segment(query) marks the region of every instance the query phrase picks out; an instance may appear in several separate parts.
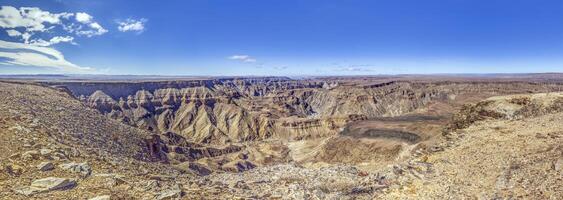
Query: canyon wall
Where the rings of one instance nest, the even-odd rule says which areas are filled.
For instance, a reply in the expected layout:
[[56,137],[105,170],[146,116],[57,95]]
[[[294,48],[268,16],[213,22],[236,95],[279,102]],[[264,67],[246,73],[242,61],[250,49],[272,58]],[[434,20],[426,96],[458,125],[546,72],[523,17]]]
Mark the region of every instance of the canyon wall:
[[521,82],[439,82],[391,81],[357,84],[336,81],[296,80],[280,77],[268,77],[264,78],[245,78],[198,80],[141,82],[51,82],[47,84],[67,90],[89,106],[95,108],[104,114],[127,124],[157,133],[174,132],[194,142],[223,144],[233,142],[264,140],[272,138],[289,140],[322,137],[336,134],[349,122],[371,118],[401,116],[422,107],[431,101],[454,101],[458,98],[465,98],[467,94],[494,95],[522,92],[535,92],[543,88],[533,83]]

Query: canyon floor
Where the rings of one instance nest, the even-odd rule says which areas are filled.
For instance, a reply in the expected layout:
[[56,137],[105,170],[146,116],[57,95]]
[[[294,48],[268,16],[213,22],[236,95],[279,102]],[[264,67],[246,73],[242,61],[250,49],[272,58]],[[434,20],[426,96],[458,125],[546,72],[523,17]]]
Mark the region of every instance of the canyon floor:
[[318,77],[298,80],[282,77],[214,77],[198,78],[105,80],[76,78],[3,77],[0,86],[0,199],[359,199],[563,199],[563,76],[555,74],[514,76],[486,76]]

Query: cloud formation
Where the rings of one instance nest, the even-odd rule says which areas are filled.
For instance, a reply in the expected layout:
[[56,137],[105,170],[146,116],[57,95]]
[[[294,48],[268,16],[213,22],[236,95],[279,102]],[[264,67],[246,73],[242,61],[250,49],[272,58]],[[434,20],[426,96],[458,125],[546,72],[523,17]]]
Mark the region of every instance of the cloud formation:
[[[8,36],[13,37],[20,37],[25,43],[29,44],[33,43],[31,37],[37,32],[45,32],[60,27],[69,33],[74,33],[80,36],[84,36],[91,37],[97,35],[101,35],[108,32],[108,30],[104,29],[99,23],[94,21],[92,16],[84,12],[72,13],[65,12],[59,13],[51,13],[36,7],[20,7],[19,9],[11,6],[2,6],[0,9],[0,28],[6,29]],[[43,43],[38,43],[36,38],[36,44],[45,44]]]
[[15,37],[23,35],[22,34],[22,33],[16,30],[12,29],[8,29],[7,31],[6,29],[7,34],[11,37]]
[[61,24],[61,18],[67,19],[73,15],[72,13],[51,13],[40,9],[36,7],[22,7],[18,9],[14,7],[10,6],[2,6],[0,9],[0,27],[5,28],[18,28],[22,27],[25,28],[26,32],[31,32],[38,31],[43,32],[49,29],[44,25],[54,25]]
[[138,33],[142,33],[145,29],[145,23],[149,20],[142,18],[137,20],[129,18],[130,19],[128,19],[124,21],[118,21],[118,30],[122,32],[128,32],[130,31]]
[[11,41],[0,40],[0,65],[28,66],[49,68],[64,72],[73,72],[77,73],[86,72],[94,72],[93,68],[83,67],[79,66],[68,61],[64,58],[63,54],[50,46],[61,43],[66,43],[75,44],[75,37],[68,35],[70,33],[79,36],[83,36],[90,37],[103,34],[107,32],[98,22],[94,21],[94,17],[85,12],[71,13],[67,12],[57,13],[51,13],[36,7],[23,7],[17,8],[10,6],[0,6],[0,28],[5,31]]
[[29,44],[32,45],[37,46],[41,46],[45,47],[46,46],[50,46],[54,44],[63,43],[69,43],[77,45],[72,41],[74,41],[74,37],[70,36],[56,36],[50,39],[51,40],[46,41],[42,39],[38,39],[30,41]]
[[0,65],[9,65],[32,66],[36,66],[52,68],[58,70],[68,72],[74,72],[78,73],[83,72],[90,72],[94,69],[87,67],[81,67],[70,62],[65,59],[62,53],[52,48],[46,47],[41,47],[28,44],[11,42],[4,41],[0,40],[0,49],[4,49],[9,51],[0,51],[0,58],[4,58],[6,60],[0,61]]
[[247,63],[253,63],[257,61],[256,59],[251,57],[252,56],[246,55],[233,55],[227,58],[233,60],[237,60]]
[[77,12],[79,13],[76,13],[75,17],[76,21],[77,21],[81,23],[87,24],[92,22],[93,18],[92,16],[86,13],[82,12]]
[[90,37],[98,35],[101,35],[108,32],[108,30],[104,29],[100,24],[94,21],[92,16],[86,13],[82,12],[79,12],[75,14],[75,20],[81,24],[71,24],[64,27],[65,29],[66,30],[72,33],[83,36]]

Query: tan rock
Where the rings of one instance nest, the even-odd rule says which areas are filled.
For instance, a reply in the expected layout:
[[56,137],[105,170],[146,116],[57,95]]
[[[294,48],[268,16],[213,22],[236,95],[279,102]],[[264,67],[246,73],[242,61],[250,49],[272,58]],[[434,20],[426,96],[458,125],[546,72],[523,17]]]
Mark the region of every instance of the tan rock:
[[179,187],[176,188],[167,190],[166,190],[158,194],[156,198],[158,200],[165,200],[180,199],[183,195],[183,193]]
[[91,200],[111,200],[111,196],[109,195],[102,195],[100,196],[95,197],[88,199]]
[[35,150],[31,150],[31,151],[24,152],[22,155],[22,158],[26,160],[31,160],[36,159],[40,156],[40,152]]
[[22,174],[24,170],[23,171],[23,167],[16,164],[8,164],[8,165],[4,167],[4,171],[10,175],[14,176],[18,176]]
[[553,167],[555,171],[562,171],[563,169],[563,158],[561,157],[557,159],[554,164],[554,167]]
[[76,173],[79,173],[85,176],[89,176],[91,174],[92,170],[88,163],[76,163],[73,162],[69,163],[61,164],[60,167],[65,170]]
[[68,189],[73,187],[77,185],[76,181],[71,179],[65,178],[50,177],[41,179],[32,182],[31,187],[43,190],[59,190]]
[[32,194],[47,192],[55,190],[63,190],[70,189],[76,186],[77,185],[76,181],[72,180],[72,179],[52,177],[47,177],[49,178],[46,178],[35,180],[31,183],[31,186],[19,188],[14,191],[17,193],[22,194],[27,196],[28,195],[34,195]]
[[53,163],[49,162],[44,162],[40,163],[37,167],[40,171],[49,171],[54,169],[54,167],[55,167]]

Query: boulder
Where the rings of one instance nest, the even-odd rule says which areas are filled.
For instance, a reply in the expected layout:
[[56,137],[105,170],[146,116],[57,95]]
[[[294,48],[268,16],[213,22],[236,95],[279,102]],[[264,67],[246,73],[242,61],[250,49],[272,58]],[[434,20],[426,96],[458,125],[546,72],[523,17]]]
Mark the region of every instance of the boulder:
[[24,152],[22,155],[22,158],[26,160],[30,160],[37,159],[39,157],[40,153],[40,152],[35,150],[31,150],[31,151]]
[[44,149],[40,149],[40,153],[42,156],[46,156],[50,155],[53,151],[50,149],[42,148]]
[[561,157],[557,159],[553,165],[554,170],[558,171],[562,171],[563,167],[563,157]]
[[53,190],[59,190],[68,189],[73,187],[76,186],[76,181],[71,179],[65,178],[49,177],[47,178],[39,179],[32,182],[31,187],[42,189]]
[[180,188],[178,187],[177,187],[173,189],[166,190],[158,194],[156,198],[158,200],[163,200],[180,199],[182,196],[182,192]]
[[40,163],[37,167],[40,171],[49,171],[54,169],[54,167],[55,167],[53,163],[49,162],[44,162]]
[[111,198],[111,196],[109,195],[103,195],[95,197],[88,199],[91,200],[110,200]]
[[70,162],[72,163],[61,164],[60,166],[62,169],[76,173],[80,173],[85,176],[89,176],[91,174],[92,170],[90,166],[86,163],[78,163]]
[[32,182],[31,185],[32,186],[20,188],[15,190],[16,193],[22,194],[27,196],[28,195],[32,195],[38,193],[47,192],[57,190],[64,190],[73,188],[77,185],[76,181],[71,179],[65,178],[52,177],[48,177],[48,178],[39,179]]
[[17,153],[13,153],[15,154],[11,154],[8,158],[14,160],[15,159],[19,159],[21,156],[21,154]]
[[15,193],[27,196],[32,195],[38,193],[42,192],[41,191],[30,187],[20,187],[22,188],[18,188],[14,189],[14,191]]
[[124,176],[117,174],[96,174],[95,173],[94,178],[99,178],[103,179],[104,185],[109,188],[114,187],[121,184],[126,183],[125,178]]
[[146,180],[146,185],[144,186],[144,190],[147,191],[155,191],[160,190],[161,184],[159,181],[155,180],[148,180],[147,182]]

